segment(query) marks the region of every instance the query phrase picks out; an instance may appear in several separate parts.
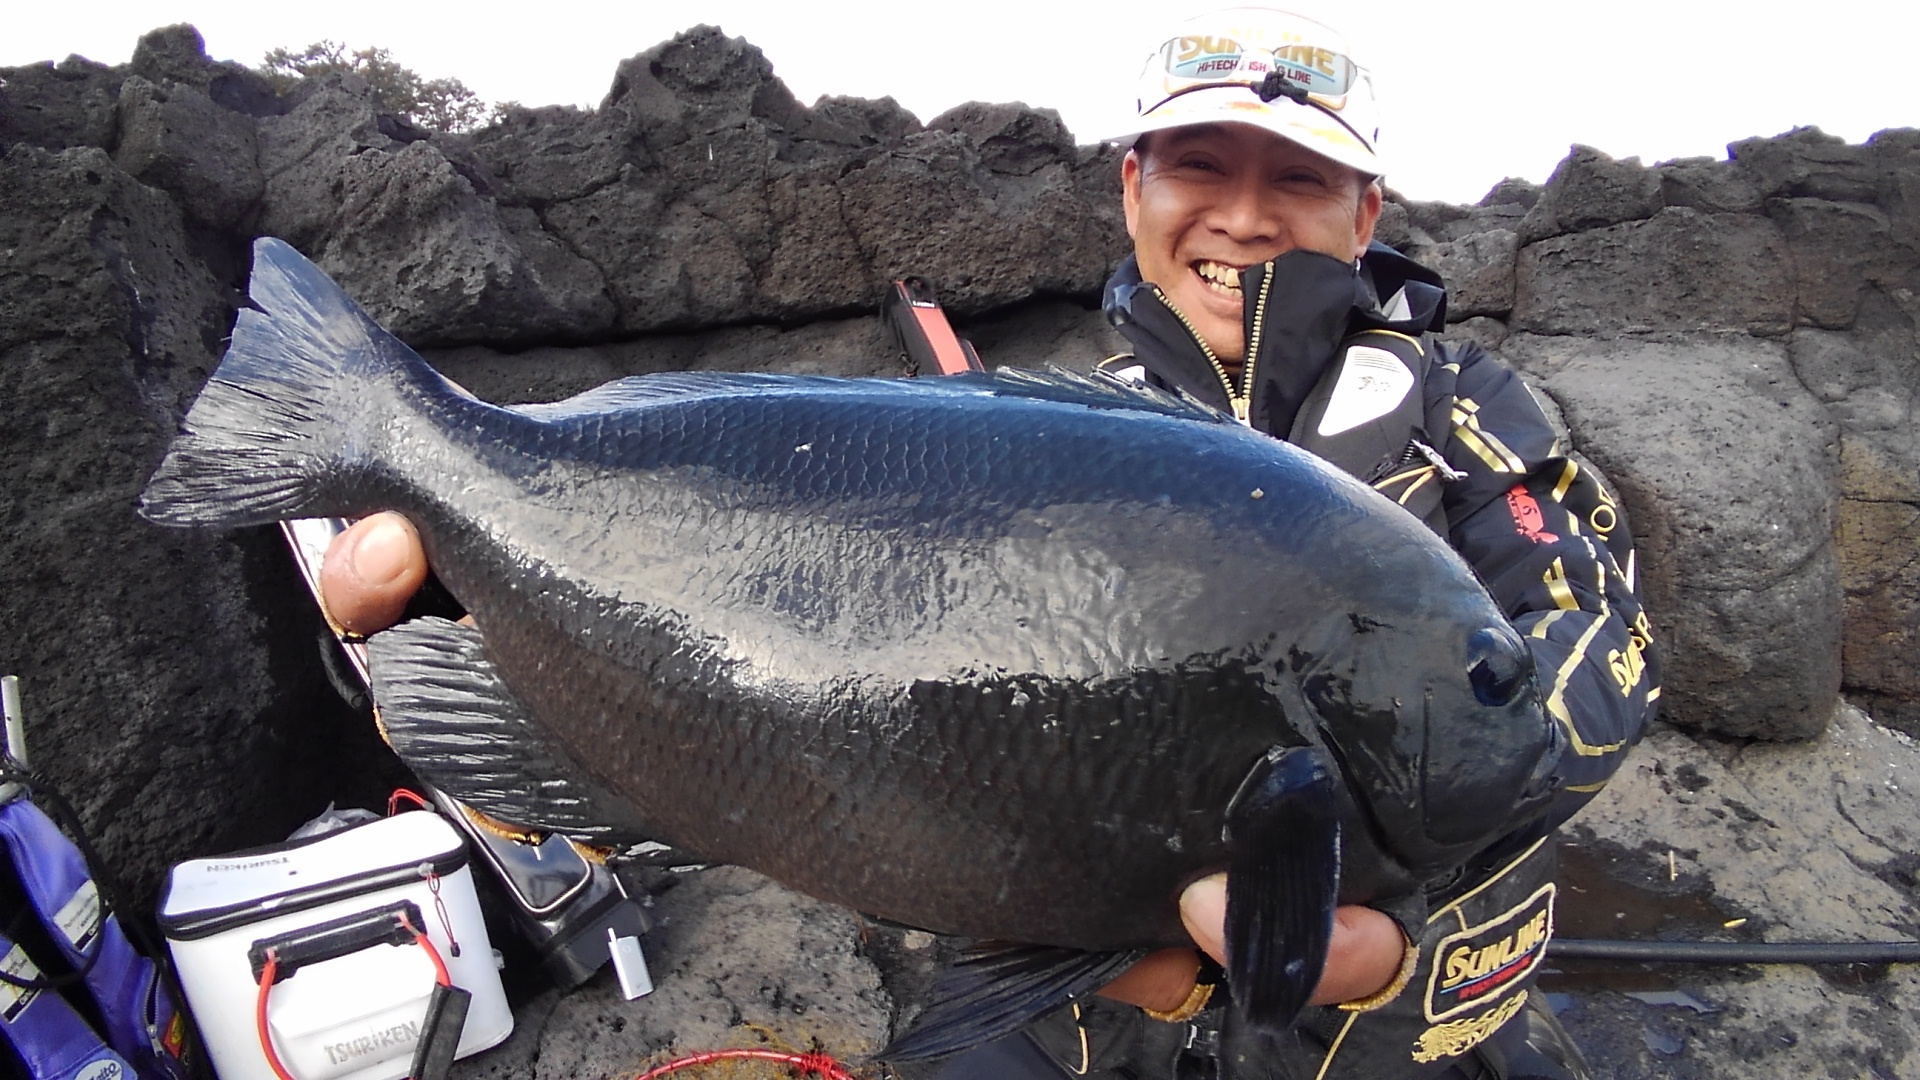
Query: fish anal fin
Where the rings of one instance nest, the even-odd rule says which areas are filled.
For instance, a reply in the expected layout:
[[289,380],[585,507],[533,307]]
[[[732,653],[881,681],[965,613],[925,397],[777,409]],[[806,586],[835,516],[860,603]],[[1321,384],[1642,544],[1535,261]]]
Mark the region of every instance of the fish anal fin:
[[1226,926],[1227,973],[1236,1008],[1250,1024],[1276,1031],[1287,1028],[1306,1004],[1321,975],[1331,937],[1340,875],[1340,838],[1332,768],[1324,751],[1307,746],[1272,750],[1246,779],[1228,814],[1230,856]]
[[370,675],[382,725],[395,752],[426,781],[486,815],[514,825],[555,832],[596,845],[627,843],[653,837],[628,804],[596,784],[587,770],[540,727],[525,704],[513,695],[488,657],[480,630],[439,618],[419,618],[372,636],[368,642]]
[[1011,1033],[1050,1011],[1099,988],[1144,956],[1147,950],[1092,952],[1045,946],[990,944],[977,947],[943,973],[932,988],[930,1003],[917,1019],[878,1056],[885,1061],[913,1061],[940,1057],[966,1050]]

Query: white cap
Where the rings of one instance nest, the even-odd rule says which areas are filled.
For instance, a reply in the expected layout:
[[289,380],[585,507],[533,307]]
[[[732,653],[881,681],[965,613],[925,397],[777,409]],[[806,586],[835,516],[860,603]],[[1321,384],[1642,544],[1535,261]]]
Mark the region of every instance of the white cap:
[[1352,60],[1344,37],[1319,22],[1272,8],[1238,7],[1219,10],[1184,21],[1156,41],[1140,76],[1134,122],[1111,141],[1127,147],[1148,132],[1203,123],[1237,122],[1259,127],[1367,175],[1378,176],[1385,170],[1378,149],[1378,110],[1369,73]]

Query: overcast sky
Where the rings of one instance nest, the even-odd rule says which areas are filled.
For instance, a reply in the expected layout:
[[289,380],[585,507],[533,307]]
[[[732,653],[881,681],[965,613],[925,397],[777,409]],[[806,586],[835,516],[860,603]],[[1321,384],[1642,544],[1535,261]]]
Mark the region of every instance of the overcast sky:
[[[1920,75],[1915,75],[1920,9],[1906,0],[1821,0],[1811,3],[1614,0],[1606,3],[1544,4],[1527,0],[1370,0],[1362,5],[1305,0],[1285,5],[1341,26],[1355,41],[1354,57],[1374,71],[1382,100],[1389,183],[1411,197],[1472,203],[1506,175],[1543,182],[1573,142],[1648,163],[1686,156],[1724,157],[1728,142],[1811,124],[1856,143],[1883,128],[1920,126]],[[925,120],[965,100],[1014,101],[1056,109],[1079,140],[1092,141],[1124,124],[1140,62],[1181,6],[1132,0],[1056,3],[985,0],[812,3],[733,0],[452,6],[364,0],[288,4],[269,0],[154,0],[65,3],[24,0],[0,28],[0,67],[57,59],[74,52],[107,64],[125,63],[142,32],[178,21],[198,26],[213,57],[257,64],[268,49],[330,39],[356,48],[379,45],[425,77],[456,76],[487,101],[594,106],[606,92],[618,61],[699,22],[711,23],[758,46],[802,102],[829,94],[894,98]]]

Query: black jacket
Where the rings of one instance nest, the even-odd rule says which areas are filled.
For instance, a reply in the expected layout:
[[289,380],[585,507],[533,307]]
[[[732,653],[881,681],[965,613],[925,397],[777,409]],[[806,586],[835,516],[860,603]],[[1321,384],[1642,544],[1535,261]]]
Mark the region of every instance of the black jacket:
[[1432,336],[1444,329],[1445,290],[1438,276],[1382,244],[1374,244],[1358,267],[1312,252],[1294,252],[1243,273],[1246,295],[1266,294],[1259,326],[1249,302],[1246,331],[1256,349],[1236,386],[1155,286],[1142,283],[1130,257],[1106,287],[1105,311],[1135,351],[1104,366],[1210,402],[1262,431],[1316,449],[1302,407],[1356,334],[1382,331],[1417,343],[1427,369],[1418,391],[1445,469],[1410,452],[1412,471],[1343,465],[1377,487],[1404,482],[1412,472],[1440,485],[1437,512],[1427,517],[1474,568],[1533,652],[1548,715],[1564,729],[1559,796],[1539,831],[1513,840],[1524,843],[1565,820],[1606,784],[1655,712],[1660,687],[1649,627],[1636,592],[1632,542],[1621,507],[1593,473],[1569,460],[1528,389],[1513,371],[1477,345],[1440,342]]

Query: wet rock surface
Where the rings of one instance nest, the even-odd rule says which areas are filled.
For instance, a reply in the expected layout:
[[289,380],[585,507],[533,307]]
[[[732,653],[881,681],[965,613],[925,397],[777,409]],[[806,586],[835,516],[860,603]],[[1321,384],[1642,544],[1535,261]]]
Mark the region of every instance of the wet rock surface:
[[[356,79],[313,80],[283,98],[239,65],[209,61],[190,26],[156,31],[117,69],[77,59],[0,71],[0,668],[23,677],[36,762],[73,800],[110,858],[144,898],[173,861],[275,840],[330,801],[375,807],[402,771],[361,718],[336,703],[319,660],[324,631],[271,530],[210,537],[154,529],[133,517],[133,500],[219,353],[243,297],[250,240],[277,234],[316,259],[391,328],[485,398],[549,400],[622,375],[693,368],[890,376],[901,369],[872,311],[890,278],[925,275],[991,364],[1088,366],[1125,347],[1098,314],[1100,284],[1126,248],[1113,149],[1074,146],[1051,112],[972,104],[923,124],[889,100],[796,102],[749,44],[700,27],[622,63],[598,109],[526,108],[472,135],[435,135],[383,114]],[[1663,724],[1570,831],[1562,932],[1849,940],[1915,935],[1914,748],[1920,708],[1920,131],[1889,131],[1859,146],[1806,130],[1732,144],[1729,158],[1641,165],[1577,147],[1545,186],[1509,180],[1473,207],[1390,199],[1379,235],[1440,269],[1454,288],[1450,335],[1498,348],[1518,366],[1621,496],[1667,668]],[[464,1076],[619,1075],[660,1054],[732,1044],[869,1054],[894,1019],[898,972],[922,955],[829,908],[732,870],[690,878],[658,898],[654,998],[624,1003],[606,975],[564,994],[525,974],[515,983],[520,1029],[507,1046],[461,1064]],[[1582,972],[1570,966],[1548,985],[1603,1076],[1914,1076],[1914,970],[1728,967]]]
[[[1565,833],[1559,935],[1677,940],[1842,942],[1912,940],[1920,934],[1920,789],[1920,744],[1848,707],[1812,741],[1782,744],[1698,741],[1673,728],[1656,728],[1611,785]],[[1920,1069],[1920,969],[1910,965],[1649,965],[1553,960],[1542,984],[1601,1077],[1908,1077]]]

